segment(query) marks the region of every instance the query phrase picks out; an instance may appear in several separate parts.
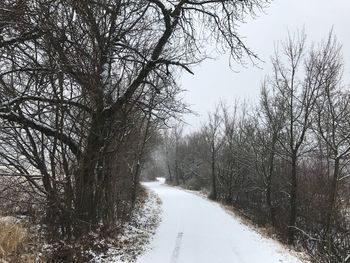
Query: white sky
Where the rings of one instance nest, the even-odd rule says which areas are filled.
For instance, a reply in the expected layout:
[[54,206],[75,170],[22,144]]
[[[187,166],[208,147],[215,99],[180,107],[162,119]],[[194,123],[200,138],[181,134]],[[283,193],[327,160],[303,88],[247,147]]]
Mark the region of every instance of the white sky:
[[261,13],[254,21],[250,19],[240,27],[239,34],[245,37],[245,43],[266,62],[259,65],[262,69],[249,65],[245,68],[238,65],[234,65],[235,70],[239,70],[239,72],[233,72],[229,67],[228,56],[222,56],[215,60],[205,60],[201,65],[194,68],[194,76],[184,72],[181,78],[181,87],[187,91],[184,93],[185,100],[193,111],[197,112],[201,116],[188,115],[183,119],[192,126],[187,128],[187,131],[196,130],[206,119],[207,113],[213,110],[215,106],[220,100],[225,100],[228,104],[232,104],[236,99],[257,102],[259,95],[261,82],[267,74],[271,73],[271,67],[270,58],[274,51],[274,47],[277,42],[286,38],[288,30],[293,33],[298,29],[305,29],[308,42],[317,42],[327,37],[333,25],[333,30],[336,35],[338,40],[343,46],[343,50],[345,65],[344,77],[349,85],[350,81],[350,29],[350,0],[275,0],[270,7],[265,10],[265,14]]

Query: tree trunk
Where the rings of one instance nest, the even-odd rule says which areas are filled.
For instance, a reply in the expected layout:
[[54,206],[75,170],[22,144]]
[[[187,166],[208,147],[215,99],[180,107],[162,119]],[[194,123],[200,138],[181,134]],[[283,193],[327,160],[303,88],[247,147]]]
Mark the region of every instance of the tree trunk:
[[274,162],[275,148],[276,141],[274,138],[272,142],[272,147],[269,158],[269,169],[267,181],[266,190],[266,201],[269,208],[270,216],[270,218],[272,226],[275,226],[275,210],[272,204],[271,196],[272,188],[272,182],[274,166]]
[[211,180],[212,178],[211,192],[209,196],[209,198],[213,200],[217,200],[217,191],[216,182],[215,159],[215,154],[214,150],[212,150],[211,163]]
[[290,202],[290,212],[288,230],[288,242],[290,245],[294,244],[295,235],[295,231],[297,214],[297,153],[293,151],[292,155],[291,166],[291,181]]
[[96,202],[95,197],[101,193],[97,193],[97,177],[99,160],[101,157],[101,151],[104,145],[103,130],[105,122],[102,116],[96,115],[92,118],[91,128],[87,140],[87,144],[83,155],[80,161],[80,165],[76,175],[76,201],[75,208],[77,216],[82,223],[79,232],[83,232],[90,229],[91,225],[97,223],[97,219]]
[[176,142],[175,151],[175,177],[176,185],[179,185],[179,176],[178,161],[178,146]]
[[272,204],[271,195],[271,178],[269,177],[268,179],[266,193],[266,201],[269,208],[270,216],[270,218],[272,226],[275,226],[275,212],[274,208]]
[[336,158],[334,164],[334,168],[332,182],[330,192],[329,203],[329,207],[327,212],[326,225],[326,229],[325,233],[327,242],[328,243],[328,247],[330,250],[331,234],[332,221],[334,214],[334,208],[336,200],[337,188],[337,183],[339,174],[340,158]]
[[167,165],[169,177],[170,182],[173,182],[173,180],[170,166],[169,161],[167,161]]
[[[134,206],[137,198],[138,188],[140,181],[141,163],[141,156],[138,156],[136,160],[137,160],[135,171],[133,177],[133,185],[131,201],[132,201],[132,206]],[[142,154],[143,153],[139,154],[142,155]]]
[[172,184],[173,182],[173,178],[171,170],[170,162],[169,157],[169,152],[167,147],[169,146],[166,146],[165,150],[166,160],[166,164],[168,172],[169,178],[169,180]]

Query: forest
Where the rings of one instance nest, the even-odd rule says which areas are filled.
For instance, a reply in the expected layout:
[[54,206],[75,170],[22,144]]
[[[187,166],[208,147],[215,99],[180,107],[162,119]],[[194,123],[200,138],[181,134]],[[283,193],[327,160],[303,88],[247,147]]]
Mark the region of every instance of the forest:
[[342,78],[343,66],[341,47],[332,33],[323,41],[308,48],[305,31],[291,34],[283,41],[272,60],[273,72],[262,82],[259,104],[255,105],[237,101],[233,103],[222,102],[217,105],[215,111],[208,113],[208,120],[199,130],[184,135],[185,123],[179,123],[163,133],[161,142],[143,172],[146,179],[164,173],[170,185],[179,185],[190,190],[201,190],[211,199],[236,208],[242,215],[255,223],[269,228],[284,242],[306,249],[315,262],[348,262],[350,245],[350,190],[349,162],[350,158],[350,93]]
[[[208,116],[207,122],[195,132],[184,134],[183,115],[191,113],[178,80],[181,74],[193,74],[192,68],[210,57],[205,48],[212,44],[217,52],[228,53],[231,62],[240,65],[259,63],[259,56],[244,43],[237,25],[269,8],[270,0],[153,0],[141,1],[119,0],[2,0],[0,4],[0,215],[26,219],[27,223],[40,226],[45,243],[78,243],[90,238],[92,232],[101,237],[118,237],[120,227],[131,220],[146,194],[140,180],[165,176],[168,184],[205,192],[210,199],[229,205],[258,225],[269,226],[278,239],[298,249],[307,251],[315,262],[348,262],[350,258],[350,180],[348,163],[350,159],[350,92],[343,80],[344,66],[341,47],[333,31],[321,43],[308,43],[305,31],[290,32],[271,60],[273,71],[261,84],[260,103],[221,102]],[[60,262],[73,262],[70,254],[60,247]],[[0,243],[0,258],[8,256]],[[51,261],[59,256],[52,254]]]

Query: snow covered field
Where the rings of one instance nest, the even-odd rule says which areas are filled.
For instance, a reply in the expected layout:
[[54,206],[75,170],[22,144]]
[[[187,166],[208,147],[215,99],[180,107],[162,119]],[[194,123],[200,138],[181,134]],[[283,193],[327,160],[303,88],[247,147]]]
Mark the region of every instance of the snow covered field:
[[162,220],[148,251],[143,256],[138,259],[137,263],[259,263],[301,263],[302,261],[293,255],[276,241],[263,237],[252,229],[240,222],[240,220],[229,214],[217,204],[196,195],[171,187],[164,185],[162,181],[146,183],[144,185],[158,194],[162,201]]

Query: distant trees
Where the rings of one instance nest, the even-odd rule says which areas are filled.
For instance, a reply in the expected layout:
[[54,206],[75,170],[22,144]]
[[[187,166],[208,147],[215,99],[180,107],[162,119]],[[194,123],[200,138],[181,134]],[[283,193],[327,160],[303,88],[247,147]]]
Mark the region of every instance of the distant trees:
[[217,163],[218,153],[223,143],[222,137],[220,129],[222,125],[222,118],[219,114],[219,109],[217,106],[216,111],[209,115],[209,121],[207,125],[203,129],[203,133],[205,137],[206,142],[209,146],[209,150],[211,170],[211,191],[208,197],[215,201],[217,198]]
[[326,152],[327,158],[328,173],[329,179],[329,184],[326,216],[325,220],[326,224],[323,237],[326,242],[328,251],[331,255],[332,245],[335,241],[337,234],[331,231],[332,227],[336,211],[341,209],[338,197],[338,185],[341,180],[340,176],[347,167],[350,150],[350,125],[349,127],[350,102],[349,91],[344,89],[342,85],[342,75],[343,65],[340,53],[340,46],[335,40],[329,39],[325,46],[326,50],[325,55],[328,59],[328,63],[324,65],[331,72],[322,88],[321,93],[317,101],[315,113],[315,123],[314,127],[316,136],[319,136],[322,142],[322,151]]
[[[248,111],[246,105],[233,104],[232,109],[222,103],[211,115],[207,123],[197,132],[184,136],[179,142],[185,146],[182,156],[188,155],[197,160],[196,173],[189,177],[182,185],[191,188],[195,180],[197,187],[207,192],[209,197],[216,199],[240,209],[242,213],[260,224],[273,226],[280,238],[291,244],[300,245],[307,249],[316,262],[346,262],[350,245],[350,223],[348,217],[349,206],[348,199],[350,191],[349,163],[350,151],[350,125],[349,120],[350,108],[349,91],[342,85],[342,73],[343,67],[340,47],[332,33],[322,44],[308,49],[306,45],[306,37],[303,32],[289,37],[277,50],[273,61],[273,74],[264,81],[261,90],[260,104],[252,110]],[[192,150],[197,147],[198,138],[201,138],[202,154],[194,154]]]
[[[267,1],[262,0],[240,1],[190,1],[184,0],[175,2],[159,0],[137,1],[88,0],[83,2],[67,0],[4,0],[0,5],[0,136],[5,139],[1,141],[1,165],[9,173],[14,173],[27,179],[30,186],[44,197],[48,222],[63,228],[56,233],[79,236],[102,223],[106,230],[127,214],[135,197],[141,166],[155,130],[177,112],[183,112],[184,106],[176,97],[180,91],[174,77],[181,69],[191,73],[190,67],[207,57],[201,48],[207,41],[214,40],[218,43],[218,48],[228,50],[235,61],[243,62],[244,56],[257,57],[254,53],[244,45],[236,31],[237,22],[243,21],[246,16],[264,7]],[[31,180],[34,174],[40,176],[41,182]],[[180,181],[180,173],[174,175]],[[197,30],[197,26],[206,28]]]
[[[317,99],[321,92],[322,87],[334,77],[334,70],[331,66],[335,61],[334,52],[338,52],[335,46],[331,46],[331,36],[327,43],[318,50],[311,50],[308,55],[305,49],[305,35],[301,33],[293,37],[289,36],[287,42],[282,44],[282,57],[278,52],[273,60],[274,74],[271,86],[278,90],[274,99],[280,101],[282,107],[284,111],[285,120],[285,125],[283,126],[284,140],[281,144],[285,150],[285,154],[290,158],[291,165],[290,212],[288,236],[289,243],[294,244],[294,234],[297,215],[297,196],[298,182],[297,171],[299,158],[303,156],[303,151],[308,150],[304,145],[308,131],[311,127],[312,120],[311,115],[314,110]],[[287,63],[282,62],[283,57]]]
[[255,156],[255,164],[257,173],[261,176],[263,181],[266,201],[269,211],[270,218],[272,226],[276,226],[276,208],[272,198],[272,190],[274,178],[276,173],[275,168],[276,163],[281,155],[281,148],[279,142],[281,141],[282,133],[282,129],[285,124],[285,117],[284,108],[281,100],[279,100],[275,94],[276,90],[269,91],[267,82],[264,82],[262,86],[260,100],[260,105],[257,109],[257,114],[254,119],[253,133],[253,144],[252,148]]

